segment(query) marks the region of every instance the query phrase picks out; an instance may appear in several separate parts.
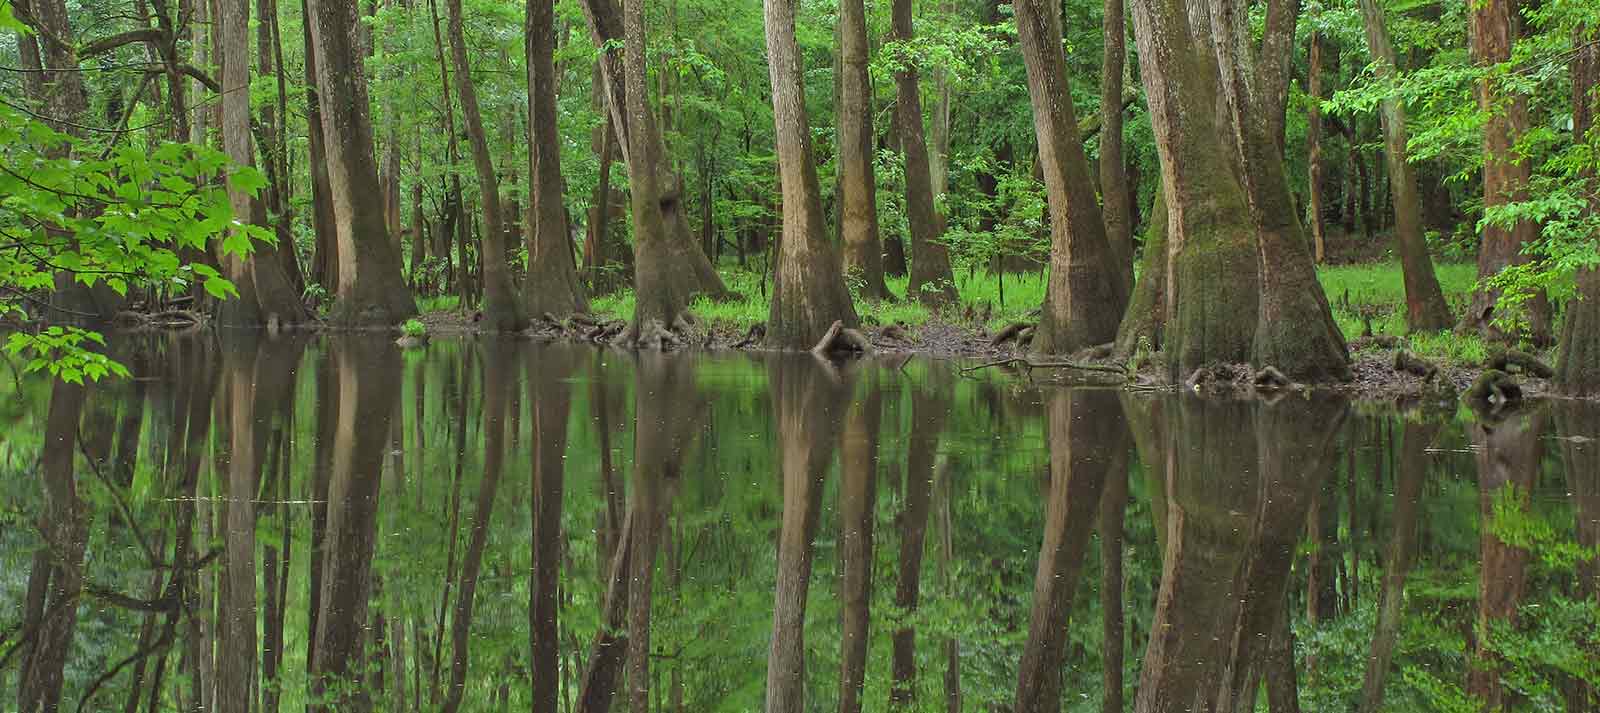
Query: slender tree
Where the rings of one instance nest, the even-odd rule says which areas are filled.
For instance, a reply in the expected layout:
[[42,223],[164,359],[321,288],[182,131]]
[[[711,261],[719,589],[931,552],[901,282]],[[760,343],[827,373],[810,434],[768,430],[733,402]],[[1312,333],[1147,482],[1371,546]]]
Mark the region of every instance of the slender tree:
[[1104,0],[1103,27],[1104,50],[1102,59],[1099,157],[1098,162],[1100,194],[1106,238],[1114,266],[1123,272],[1125,285],[1133,285],[1133,221],[1130,190],[1124,156],[1123,107],[1122,99],[1126,58],[1126,0]]
[[529,314],[563,317],[588,310],[587,296],[579,280],[568,234],[560,165],[560,142],[556,101],[557,78],[553,58],[556,43],[553,0],[527,0],[526,9],[525,43],[528,76],[529,178],[531,200],[530,217],[526,222],[529,233],[528,270],[523,285],[524,298]]
[[1100,208],[1094,201],[1093,187],[1068,86],[1065,56],[1060,50],[1061,27],[1058,4],[1041,0],[1018,0],[1014,5],[1017,17],[1018,34],[1027,70],[1039,155],[1049,202],[1052,240],[1050,278],[1033,350],[1043,353],[1063,353],[1113,341],[1130,293],[1129,272],[1118,268],[1116,255],[1108,242]]
[[854,327],[858,319],[843,278],[839,253],[827,236],[805,105],[801,59],[795,40],[795,0],[765,0],[764,11],[783,208],[783,237],[779,242],[766,344],[785,349],[811,348],[836,320]]
[[1320,32],[1314,30],[1309,41],[1308,62],[1307,93],[1310,99],[1307,103],[1308,199],[1308,224],[1312,232],[1313,252],[1315,263],[1322,264],[1326,257],[1326,238],[1323,217],[1322,185],[1324,166],[1322,145],[1323,123],[1320,103],[1323,98],[1323,57],[1327,43]]
[[918,70],[907,46],[914,41],[913,0],[892,0],[890,40],[902,45],[903,56],[897,58],[894,74],[897,92],[895,127],[905,165],[906,212],[911,242],[910,278],[907,297],[926,304],[937,305],[954,302],[957,298],[947,247],[938,242],[944,231],[943,219],[935,209],[927,142],[925,136]]
[[845,271],[850,279],[861,281],[861,296],[867,299],[883,299],[890,296],[884,282],[882,247],[879,237],[874,170],[875,136],[872,118],[873,87],[868,67],[868,43],[864,0],[842,0],[839,5],[840,85],[837,113],[840,229],[843,246]]

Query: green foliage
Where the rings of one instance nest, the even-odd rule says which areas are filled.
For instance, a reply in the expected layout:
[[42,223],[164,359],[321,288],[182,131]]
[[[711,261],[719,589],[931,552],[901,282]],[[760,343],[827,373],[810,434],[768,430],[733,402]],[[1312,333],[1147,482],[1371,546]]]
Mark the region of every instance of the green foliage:
[[418,319],[413,318],[408,320],[402,324],[401,329],[402,334],[408,337],[419,338],[427,336],[428,332],[426,325]]

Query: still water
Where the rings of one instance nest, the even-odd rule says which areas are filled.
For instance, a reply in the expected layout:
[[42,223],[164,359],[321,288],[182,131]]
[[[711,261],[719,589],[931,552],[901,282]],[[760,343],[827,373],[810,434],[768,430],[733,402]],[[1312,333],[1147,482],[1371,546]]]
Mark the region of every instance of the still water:
[[112,343],[136,378],[82,388],[6,374],[0,387],[0,710],[229,711],[641,711],[1351,711],[1596,710],[1600,662],[1600,408],[1555,401],[1492,415],[1453,405],[1353,404],[1332,396],[1247,402],[1052,386],[919,357],[831,365],[806,355],[645,354],[467,338],[404,353],[381,339],[157,336]]

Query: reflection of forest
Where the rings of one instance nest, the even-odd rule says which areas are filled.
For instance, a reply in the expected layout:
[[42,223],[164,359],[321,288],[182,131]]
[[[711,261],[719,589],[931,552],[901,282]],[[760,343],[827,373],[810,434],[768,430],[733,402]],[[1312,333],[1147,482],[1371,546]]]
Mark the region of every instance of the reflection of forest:
[[323,710],[782,710],[1162,711],[1597,710],[1600,615],[1600,408],[1571,401],[1481,417],[1351,404],[1330,397],[1251,403],[1043,388],[1010,381],[958,378],[944,362],[829,364],[808,356],[639,355],[492,341],[445,341],[403,356],[381,339],[212,341],[168,337],[116,347],[138,378],[83,387],[7,380],[0,465],[0,710],[246,711]]

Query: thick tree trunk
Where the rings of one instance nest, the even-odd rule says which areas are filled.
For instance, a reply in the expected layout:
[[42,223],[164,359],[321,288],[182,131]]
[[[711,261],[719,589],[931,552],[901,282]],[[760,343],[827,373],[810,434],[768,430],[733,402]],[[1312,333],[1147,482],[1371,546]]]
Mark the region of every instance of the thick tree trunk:
[[1505,663],[1490,645],[1491,628],[1500,625],[1514,626],[1526,585],[1530,551],[1499,539],[1495,532],[1497,503],[1508,500],[1524,512],[1528,509],[1533,486],[1538,477],[1544,452],[1544,414],[1542,406],[1530,413],[1513,413],[1502,417],[1486,415],[1471,426],[1473,440],[1478,447],[1476,456],[1480,496],[1480,563],[1478,608],[1473,637],[1474,644],[1466,686],[1467,693],[1483,701],[1485,711],[1510,710],[1516,694],[1506,690],[1501,681]]
[[1117,398],[1109,391],[1058,392],[1050,399],[1048,424],[1050,431],[1051,455],[1049,496],[1045,504],[1045,530],[1038,561],[1028,637],[1018,666],[1018,684],[1014,710],[1019,713],[1059,710],[1062,665],[1065,661],[1070,608],[1109,467],[1128,446],[1126,425]]
[[[1483,203],[1486,210],[1529,199],[1530,163],[1521,156],[1517,145],[1529,126],[1527,97],[1492,77],[1480,80],[1477,90],[1478,106],[1488,117],[1484,125]],[[1529,258],[1521,253],[1524,246],[1539,238],[1540,227],[1531,220],[1520,220],[1509,229],[1498,224],[1485,224],[1478,256],[1478,285],[1458,328],[1477,331],[1487,338],[1502,341],[1513,340],[1517,336],[1493,324],[1494,319],[1504,317],[1500,291],[1481,284],[1512,265],[1525,263]],[[1486,0],[1473,4],[1470,16],[1470,49],[1472,62],[1482,68],[1509,61],[1520,30],[1519,0]],[[1518,319],[1525,320],[1535,343],[1545,345],[1551,341],[1551,307],[1541,289],[1522,304]]]
[[1420,503],[1428,477],[1428,456],[1426,449],[1440,429],[1440,424],[1408,421],[1404,427],[1396,488],[1392,539],[1385,557],[1385,569],[1380,587],[1377,621],[1370,652],[1367,658],[1358,713],[1376,713],[1383,710],[1384,691],[1404,612],[1404,589],[1409,572],[1416,556]]
[[1151,351],[1162,349],[1168,309],[1166,303],[1169,223],[1164,189],[1157,189],[1143,240],[1140,275],[1133,288],[1133,293],[1118,328],[1114,351],[1121,359],[1135,354],[1143,340]]
[[1094,201],[1093,186],[1068,85],[1065,55],[1060,50],[1061,27],[1059,6],[1045,0],[1020,0],[1014,4],[1017,13],[1018,33],[1026,65],[1041,167],[1047,189],[1052,237],[1050,276],[1040,322],[1032,344],[1033,351],[1045,354],[1060,354],[1113,341],[1131,290],[1130,272],[1119,268],[1118,256],[1107,238],[1100,208]]
[[305,95],[307,124],[308,168],[311,191],[311,214],[314,237],[311,264],[311,279],[330,293],[336,292],[339,282],[338,229],[334,211],[328,162],[325,149],[321,107],[317,89],[318,75],[315,44],[313,38],[308,0],[301,0],[302,16],[307,19],[302,23],[305,64]]
[[837,117],[840,227],[840,239],[844,247],[844,266],[848,279],[860,281],[860,294],[864,299],[879,300],[890,297],[884,282],[883,259],[876,205],[874,168],[875,140],[872,117],[873,86],[868,68],[869,49],[863,0],[842,0],[839,5],[840,67],[840,86]]
[[483,124],[465,42],[461,0],[447,0],[448,31],[455,82],[479,184],[483,225],[479,255],[482,266],[482,283],[483,293],[481,326],[488,330],[514,332],[527,328],[528,320],[521,301],[517,297],[510,273],[505,242],[506,233],[499,193],[499,181]]
[[1133,268],[1134,264],[1132,235],[1133,223],[1131,196],[1124,154],[1123,121],[1123,92],[1126,57],[1126,0],[1105,0],[1103,28],[1104,45],[1101,82],[1101,121],[1098,166],[1101,202],[1107,243],[1116,268],[1124,274],[1123,282],[1131,287],[1134,283]]
[[873,527],[876,516],[876,489],[882,393],[876,384],[871,384],[865,397],[853,406],[845,422],[840,451],[841,486],[838,495],[840,568],[842,572],[840,587],[840,676],[839,713],[861,713],[867,655],[870,638],[870,614],[874,563],[873,546]]
[[1191,37],[1191,23],[1183,0],[1133,0],[1134,26],[1144,84],[1163,174],[1162,181],[1168,215],[1168,260],[1163,349],[1170,375],[1183,377],[1205,363],[1249,361],[1257,322],[1247,316],[1258,314],[1260,271],[1244,192],[1238,181],[1236,152],[1217,138],[1226,134],[1218,109],[1216,56]]
[[[895,125],[905,165],[906,212],[910,235],[910,280],[907,287],[907,298],[931,305],[954,303],[957,298],[947,247],[938,242],[944,231],[943,218],[936,213],[923,120],[918,74],[915,61],[906,56],[894,72],[897,94]],[[912,0],[892,0],[890,40],[908,45],[914,41]]]
[[[1406,296],[1408,326],[1411,331],[1438,331],[1451,327],[1451,316],[1435,274],[1424,235],[1420,188],[1416,169],[1409,161],[1407,119],[1404,106],[1398,97],[1388,97],[1381,102],[1381,116],[1385,145],[1384,155],[1389,177],[1391,199],[1395,217],[1395,239],[1401,257]],[[1387,30],[1383,10],[1376,0],[1359,0],[1368,47],[1375,60],[1379,80],[1391,80],[1398,70],[1396,56]]]
[[766,44],[769,62],[783,209],[783,233],[778,249],[766,344],[781,349],[811,349],[836,320],[853,328],[859,321],[843,278],[841,260],[835,245],[828,239],[805,105],[802,62],[795,39],[795,0],[765,0]]
[[355,42],[357,21],[355,4],[323,0],[309,0],[310,21],[316,52],[318,93],[333,205],[338,237],[339,275],[335,304],[328,317],[334,324],[375,326],[393,325],[417,314],[416,306],[402,276],[400,255],[395,254],[386,232],[380,203],[369,199],[380,194],[376,174],[364,68]]
[[[1578,300],[1568,300],[1556,377],[1557,388],[1564,393],[1577,396],[1590,396],[1600,394],[1600,269],[1592,267],[1577,271]],[[1596,118],[1600,113],[1600,44],[1580,42],[1578,51],[1571,61],[1571,73],[1573,90],[1573,124],[1575,140],[1593,146],[1600,145],[1600,133],[1595,132]],[[1600,213],[1600,195],[1594,187],[1600,176],[1593,166],[1580,177],[1590,184],[1590,214]]]
[[560,145],[556,99],[557,78],[553,57],[556,41],[554,22],[554,4],[552,0],[528,0],[525,27],[529,93],[528,97],[531,208],[528,269],[523,288],[529,315],[551,314],[559,318],[588,310],[587,296],[579,279],[567,230],[559,155]]
[[[778,420],[779,462],[783,486],[783,507],[779,534],[771,642],[767,667],[765,712],[770,713],[800,713],[806,710],[805,640],[804,631],[807,598],[812,571],[813,549],[826,475],[839,437],[840,423],[835,416],[850,390],[829,367],[808,356],[773,356],[767,364],[771,394]],[[773,5],[786,0],[766,0],[770,33]],[[787,26],[792,30],[792,13]]]

